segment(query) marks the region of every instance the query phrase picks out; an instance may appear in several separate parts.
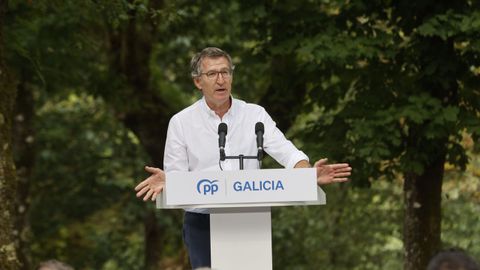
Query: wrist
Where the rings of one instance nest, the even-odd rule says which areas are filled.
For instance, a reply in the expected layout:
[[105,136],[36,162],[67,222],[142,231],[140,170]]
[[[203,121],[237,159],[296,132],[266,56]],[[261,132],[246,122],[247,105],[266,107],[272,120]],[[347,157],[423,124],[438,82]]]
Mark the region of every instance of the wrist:
[[294,167],[295,168],[310,168],[312,167],[308,161],[306,160],[302,160],[298,162],[297,162]]

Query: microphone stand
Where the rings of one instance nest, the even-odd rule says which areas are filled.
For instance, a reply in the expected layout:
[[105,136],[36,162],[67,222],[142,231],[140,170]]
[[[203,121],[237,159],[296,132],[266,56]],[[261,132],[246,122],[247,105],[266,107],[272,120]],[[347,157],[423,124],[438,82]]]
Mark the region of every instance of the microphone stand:
[[[255,126],[255,132],[257,135],[257,143],[258,151],[256,156],[246,156],[242,154],[241,154],[237,156],[225,156],[224,146],[224,143],[220,149],[220,158],[219,165],[222,170],[220,163],[225,160],[228,159],[238,159],[239,161],[239,168],[240,170],[244,170],[244,160],[247,159],[257,159],[259,162],[259,168],[261,168],[261,159],[262,161],[264,155],[263,148],[263,140],[264,126],[262,122],[257,122]],[[227,129],[226,125],[227,124],[221,123],[219,126],[219,137],[221,133],[221,125],[223,124],[225,126],[223,128],[226,135],[226,129]],[[219,146],[220,144],[220,138],[219,140]]]
[[242,154],[241,155],[235,156],[225,156],[225,159],[238,159],[239,161],[239,166],[240,170],[243,170],[244,168],[244,160],[247,159],[258,159],[260,161],[259,155],[255,156],[246,156]]

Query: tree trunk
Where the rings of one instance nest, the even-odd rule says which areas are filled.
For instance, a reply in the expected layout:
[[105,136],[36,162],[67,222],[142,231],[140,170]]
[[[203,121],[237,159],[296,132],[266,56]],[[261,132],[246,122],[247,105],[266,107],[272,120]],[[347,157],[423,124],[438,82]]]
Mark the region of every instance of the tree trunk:
[[0,268],[4,270],[13,270],[20,269],[21,264],[18,258],[18,243],[16,240],[17,236],[14,229],[15,215],[15,198],[17,181],[14,163],[12,153],[11,130],[13,113],[13,108],[15,103],[16,87],[14,80],[9,74],[6,67],[4,50],[3,21],[7,6],[7,2],[2,0],[0,3],[0,203]]
[[[416,128],[413,124],[410,128],[411,136],[409,149],[415,149],[421,155],[428,156],[428,164],[424,164],[424,171],[420,174],[409,172],[405,173],[404,192],[405,207],[404,226],[404,252],[405,256],[404,265],[404,270],[425,270],[430,260],[441,248],[441,200],[444,165],[446,160],[449,137],[459,132],[454,124],[444,134],[438,129],[437,139],[428,139],[425,134],[425,122]],[[419,85],[425,92],[442,103],[443,107],[451,106],[455,107],[459,105],[457,74],[462,67],[458,60],[454,47],[454,41],[452,37],[445,39],[436,36],[428,37],[417,37],[417,41],[414,46],[418,51],[417,63],[420,71]],[[415,27],[436,15],[449,10],[461,10],[464,2],[440,1],[432,2],[428,5],[414,6],[417,4],[411,1],[413,11],[406,11],[416,15]],[[432,66],[436,68],[432,74],[423,71]]]
[[[115,75],[125,79],[127,90],[121,95],[126,99],[119,104],[114,100],[118,97],[112,97],[108,92],[104,97],[114,108],[123,124],[136,134],[151,160],[147,165],[163,168],[163,154],[169,118],[174,114],[167,102],[157,95],[151,81],[150,62],[153,42],[157,41],[158,37],[157,25],[149,19],[141,19],[132,11],[128,22],[117,29],[111,29],[109,34],[110,50],[110,68]],[[165,239],[164,230],[159,224],[155,209],[147,208],[145,215],[144,223],[145,237],[145,269],[158,269],[162,263],[164,239]],[[152,8],[157,9],[162,5],[162,1],[151,1]],[[165,215],[176,215],[172,211],[161,213]]]
[[441,244],[440,238],[441,228],[441,192],[444,168],[445,154],[435,159],[432,163],[427,166],[422,174],[409,173],[405,174],[404,191],[405,208],[404,227],[404,241],[405,251],[404,270],[425,270],[429,261],[440,248]]
[[[140,21],[133,12],[130,21],[120,29],[111,30],[109,34],[110,50],[110,68],[117,77],[125,78],[127,90],[122,95],[123,100],[119,104],[115,101],[110,102],[118,113],[120,120],[131,130],[135,133],[151,158],[153,166],[163,167],[163,152],[168,122],[173,113],[167,102],[159,97],[156,92],[151,83],[151,74],[149,69],[153,43],[157,38],[158,34],[153,22],[148,21]],[[107,101],[112,100],[112,96],[107,92],[104,96]],[[113,100],[117,99],[117,95],[114,94]]]
[[18,184],[17,191],[17,210],[15,226],[19,233],[19,257],[23,264],[22,269],[27,270],[32,268],[30,264],[30,252],[29,248],[30,228],[27,214],[29,209],[29,194],[31,181],[31,177],[34,165],[35,156],[34,145],[34,130],[33,126],[34,110],[34,103],[33,92],[28,83],[23,79],[27,76],[21,76],[17,90],[18,90],[15,107],[13,127],[13,147],[15,164],[17,169]]

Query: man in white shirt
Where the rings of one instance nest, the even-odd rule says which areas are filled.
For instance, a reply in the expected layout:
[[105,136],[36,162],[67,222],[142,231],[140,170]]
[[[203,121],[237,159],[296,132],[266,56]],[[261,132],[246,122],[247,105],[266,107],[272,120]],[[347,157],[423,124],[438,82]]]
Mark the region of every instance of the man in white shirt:
[[[226,123],[229,128],[226,137],[225,152],[226,156],[255,156],[257,152],[255,129],[255,124],[261,121],[264,125],[264,150],[285,168],[302,168],[311,167],[308,157],[291,143],[277,127],[275,123],[263,107],[236,99],[231,96],[231,90],[234,67],[230,56],[222,50],[214,47],[208,47],[195,55],[191,62],[192,76],[194,84],[203,93],[203,98],[178,113],[171,118],[168,129],[164,156],[164,172],[182,171],[202,171],[239,170],[238,160],[230,160],[220,161],[220,155],[218,145],[218,127],[220,123]],[[210,227],[208,209],[186,209],[183,228],[184,240],[188,250],[192,268],[205,267],[210,267]],[[327,165],[327,159],[321,159],[315,163],[318,184],[324,184],[347,181],[351,171],[351,167],[345,163]],[[165,173],[158,168],[146,167],[146,171],[152,174],[135,188],[139,197],[144,195],[144,200],[153,199],[163,190],[165,179]],[[258,160],[245,160],[244,169],[259,169]]]

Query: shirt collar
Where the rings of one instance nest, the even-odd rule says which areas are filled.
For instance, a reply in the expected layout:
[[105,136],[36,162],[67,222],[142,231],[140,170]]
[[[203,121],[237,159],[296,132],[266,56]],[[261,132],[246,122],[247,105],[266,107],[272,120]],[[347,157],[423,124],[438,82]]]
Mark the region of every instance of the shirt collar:
[[[218,117],[215,112],[215,111],[210,108],[207,103],[204,96],[202,96],[201,103],[200,101],[202,110],[210,116],[217,117]],[[231,105],[229,109],[224,116],[224,117],[228,115],[233,116],[237,110],[238,105],[235,98],[234,99],[232,95],[230,96],[231,104]]]

